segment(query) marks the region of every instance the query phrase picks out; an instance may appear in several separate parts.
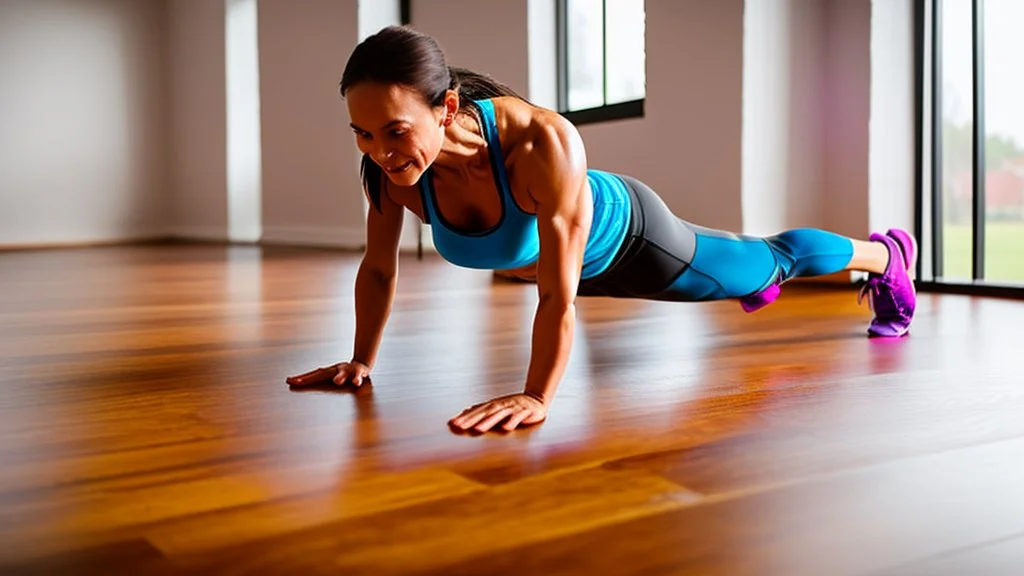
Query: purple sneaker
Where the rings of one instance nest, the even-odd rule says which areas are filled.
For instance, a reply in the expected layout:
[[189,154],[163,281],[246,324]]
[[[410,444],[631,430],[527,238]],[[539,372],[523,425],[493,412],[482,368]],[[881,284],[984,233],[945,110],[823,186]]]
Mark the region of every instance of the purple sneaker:
[[896,241],[903,254],[907,271],[911,278],[914,279],[916,272],[917,246],[916,241],[910,233],[902,229],[894,228],[887,231],[886,235]]
[[770,304],[776,300],[781,292],[781,288],[780,284],[777,280],[762,291],[740,298],[740,304],[744,311],[748,313],[752,313]]
[[869,335],[883,337],[900,337],[906,335],[909,330],[916,307],[916,292],[910,272],[916,264],[916,245],[912,237],[904,231],[893,229],[885,235],[874,233],[868,238],[872,241],[882,242],[887,248],[890,256],[887,268],[883,274],[871,273],[867,282],[858,294],[858,304],[866,294],[875,316],[868,329]]

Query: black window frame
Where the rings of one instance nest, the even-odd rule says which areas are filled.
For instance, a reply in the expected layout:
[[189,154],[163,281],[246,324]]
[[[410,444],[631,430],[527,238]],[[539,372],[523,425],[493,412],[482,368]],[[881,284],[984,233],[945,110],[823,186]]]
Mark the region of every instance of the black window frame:
[[[607,76],[606,53],[607,49],[606,34],[602,38],[602,54],[603,100],[605,104],[587,109],[569,110],[568,102],[569,80],[568,43],[568,0],[556,0],[557,92],[557,107],[560,114],[576,125],[627,119],[641,118],[645,117],[646,77],[645,73],[645,98],[607,104]],[[602,15],[606,14],[606,1],[602,0]],[[606,19],[602,16],[602,32],[606,31]]]
[[[942,0],[914,0],[915,179],[914,218],[915,233],[922,255],[930,255],[930,280],[923,280],[924,258],[918,258],[916,283],[920,291],[1017,298],[1024,298],[1024,284],[1004,281],[994,282],[985,278],[986,215],[985,210],[986,183],[985,156],[985,105],[984,0],[972,0],[972,129],[973,133],[972,156],[972,274],[970,279],[943,278],[943,226],[942,163],[943,159],[942,134]],[[923,243],[926,210],[928,208],[930,241],[927,246]],[[929,162],[929,187],[924,189],[925,159]],[[925,102],[930,105],[930,114],[925,118]],[[928,65],[929,82],[925,83],[926,61]],[[925,142],[926,122],[931,139]]]

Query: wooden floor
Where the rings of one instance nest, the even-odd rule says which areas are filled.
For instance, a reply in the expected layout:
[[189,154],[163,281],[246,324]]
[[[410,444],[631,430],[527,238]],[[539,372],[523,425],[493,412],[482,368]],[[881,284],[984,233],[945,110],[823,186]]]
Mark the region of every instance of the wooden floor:
[[493,284],[486,273],[456,269],[432,258],[403,260],[399,295],[372,386],[359,391],[289,389],[282,380],[292,374],[347,358],[352,346],[352,287],[358,255],[327,251],[198,245],[0,253],[0,574],[436,574],[954,575],[1024,574],[1024,302],[922,294],[913,336],[895,342],[864,337],[870,310],[856,303],[855,291],[789,286],[777,304],[750,316],[734,302],[690,304],[581,300],[578,338],[568,373],[546,423],[514,434],[457,435],[446,420],[470,404],[521,389],[527,358],[535,289],[529,285]]

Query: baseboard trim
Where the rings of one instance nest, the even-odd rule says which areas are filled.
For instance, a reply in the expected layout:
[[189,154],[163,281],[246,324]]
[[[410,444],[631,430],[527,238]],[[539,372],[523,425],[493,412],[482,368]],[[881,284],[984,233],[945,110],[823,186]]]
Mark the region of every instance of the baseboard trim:
[[347,249],[361,249],[365,247],[365,234],[362,228],[322,227],[298,226],[270,226],[264,228],[259,244],[266,245],[325,247]]
[[213,242],[228,242],[229,238],[226,228],[218,226],[189,226],[177,226],[172,229],[171,238],[178,240],[193,240]]
[[[215,226],[177,226],[167,233],[142,235],[111,239],[0,244],[0,252],[39,250],[74,249],[98,247],[142,245],[164,243],[202,243],[302,247],[332,248],[344,250],[362,250],[366,247],[363,228],[344,229],[332,227],[278,226],[265,229],[260,239],[255,241],[232,241],[224,228]],[[399,250],[403,253],[417,253],[419,249],[414,239],[404,241]],[[423,253],[436,253],[431,242],[425,241],[423,247]]]
[[76,240],[41,242],[14,243],[0,244],[0,252],[34,251],[80,249],[125,246],[153,244],[166,242],[170,240],[171,236],[167,234],[147,235],[149,234],[119,238],[88,240]]

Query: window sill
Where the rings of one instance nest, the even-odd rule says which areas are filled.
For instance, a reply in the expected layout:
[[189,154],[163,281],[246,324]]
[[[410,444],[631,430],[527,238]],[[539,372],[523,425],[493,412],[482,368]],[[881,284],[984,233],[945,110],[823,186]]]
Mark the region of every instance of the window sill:
[[995,297],[1019,299],[1024,297],[1024,285],[1016,284],[1008,282],[1004,283],[997,283],[990,281],[980,281],[974,282],[965,280],[919,281],[915,282],[919,292],[924,292],[978,296]]
[[636,118],[641,118],[645,117],[645,99],[641,99],[598,107],[560,113],[576,126],[580,125]]

